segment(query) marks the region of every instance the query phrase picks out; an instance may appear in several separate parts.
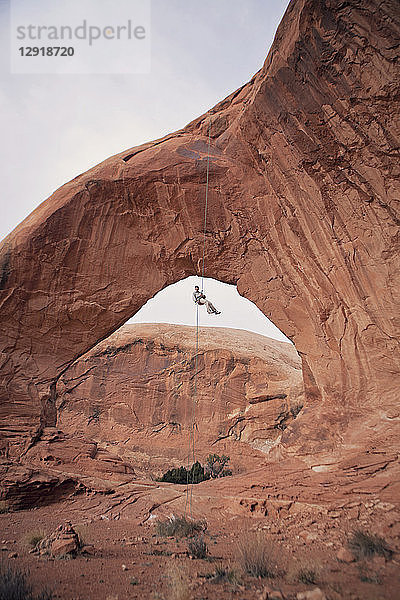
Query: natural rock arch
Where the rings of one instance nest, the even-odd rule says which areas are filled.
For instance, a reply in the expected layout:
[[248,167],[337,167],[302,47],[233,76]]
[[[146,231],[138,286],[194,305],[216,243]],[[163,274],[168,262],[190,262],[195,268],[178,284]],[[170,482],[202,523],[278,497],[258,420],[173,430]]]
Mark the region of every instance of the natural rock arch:
[[263,67],[247,84],[180,131],[112,157],[58,189],[7,237],[1,247],[1,355],[0,386],[3,429],[10,456],[20,453],[23,444],[39,435],[43,425],[54,423],[54,383],[72,361],[120,326],[160,289],[199,271],[202,249],[203,202],[208,128],[211,119],[211,158],[206,267],[205,275],[237,286],[240,293],[255,303],[295,344],[302,359],[308,407],[282,441],[286,447],[305,453],[358,443],[380,445],[394,434],[387,421],[392,418],[398,368],[397,306],[393,282],[397,266],[398,221],[396,214],[395,100],[399,98],[395,40],[399,33],[397,0],[339,3],[335,0],[292,0]]

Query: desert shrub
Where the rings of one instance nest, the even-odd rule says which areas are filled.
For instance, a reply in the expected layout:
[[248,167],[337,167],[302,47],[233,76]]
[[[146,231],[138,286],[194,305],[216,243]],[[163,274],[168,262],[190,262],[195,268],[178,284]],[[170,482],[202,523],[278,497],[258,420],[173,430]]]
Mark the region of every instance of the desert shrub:
[[232,471],[225,468],[229,461],[230,457],[224,455],[220,456],[216,454],[209,454],[206,461],[205,473],[209,475],[212,479],[230,475],[232,475]]
[[201,482],[210,478],[210,475],[206,474],[204,468],[200,463],[201,462],[196,461],[189,470],[182,466],[178,468],[174,468],[169,470],[165,473],[163,475],[159,481],[172,483],[179,484],[184,484],[191,483],[196,484]]
[[205,576],[210,582],[215,584],[220,583],[227,582],[233,585],[238,585],[239,579],[236,573],[233,569],[228,569],[223,566],[223,564],[218,564],[216,567],[214,572],[206,574]]
[[231,458],[224,455],[220,456],[216,454],[209,454],[206,460],[206,465],[202,466],[200,462],[196,461],[188,471],[184,466],[167,470],[158,481],[185,485],[188,483],[196,484],[209,479],[228,476],[232,475],[232,470],[225,468]]
[[159,521],[156,524],[156,531],[159,536],[165,537],[169,537],[173,536],[178,537],[191,537],[202,531],[205,531],[207,524],[203,521],[197,521],[181,516],[181,517],[173,515],[173,516],[165,520]]
[[358,570],[360,581],[367,583],[382,584],[382,579],[376,571],[371,570],[367,564],[364,562],[358,565]]
[[358,560],[371,557],[375,555],[380,555],[389,560],[392,556],[393,552],[388,545],[385,539],[379,536],[371,534],[361,529],[356,529],[351,535],[348,541],[348,546],[356,559]]
[[307,585],[312,585],[318,583],[318,571],[311,565],[305,565],[307,566],[300,567],[297,572],[296,576],[296,580]]
[[232,476],[233,474],[232,470],[230,469],[224,469],[219,476],[220,477]]
[[237,546],[237,560],[243,571],[255,577],[270,578],[276,577],[278,573],[277,562],[277,551],[272,542],[268,540],[264,534],[258,532],[243,535]]
[[188,546],[188,554],[194,558],[201,559],[206,559],[208,552],[208,548],[206,543],[202,534],[201,534],[194,537],[189,541]]
[[26,536],[26,542],[28,546],[32,548],[36,548],[41,541],[42,541],[46,534],[43,530],[35,530],[31,532],[29,532]]
[[318,583],[321,573],[321,565],[312,560],[304,559],[300,556],[300,560],[295,560],[297,562],[289,563],[286,574],[286,577],[288,581],[294,584],[300,582],[309,585],[314,585]]
[[52,600],[53,597],[51,593],[44,591],[36,596],[33,592],[32,587],[27,583],[26,574],[18,570],[11,569],[11,568],[0,563],[0,600]]
[[176,468],[171,469],[164,473],[160,480],[161,482],[165,482],[179,484],[186,484],[188,479],[187,478],[187,470],[184,466]]
[[5,501],[0,501],[0,514],[5,514],[9,512],[9,507],[7,502]]
[[192,466],[189,472],[189,480],[188,478],[189,483],[193,483],[196,484],[206,480],[210,478],[210,476],[209,475],[205,473],[205,469],[204,468],[200,463],[199,461],[196,461]]

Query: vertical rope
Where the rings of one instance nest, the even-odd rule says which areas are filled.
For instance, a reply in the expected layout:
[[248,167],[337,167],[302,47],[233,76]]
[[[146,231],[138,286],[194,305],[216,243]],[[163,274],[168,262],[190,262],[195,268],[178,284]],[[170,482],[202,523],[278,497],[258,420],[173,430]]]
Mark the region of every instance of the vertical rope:
[[204,215],[203,238],[203,244],[202,267],[202,283],[201,287],[202,293],[204,290],[204,283],[205,261],[206,234],[207,220],[208,198],[209,178],[210,156],[210,151],[211,129],[211,117],[209,122],[208,141],[207,161],[206,182],[205,198]]
[[[197,381],[199,354],[199,304],[196,304],[196,326],[195,361],[194,385],[193,394],[192,417],[192,421],[190,429],[187,466],[186,502],[185,503],[185,516],[188,508],[190,516],[192,516],[193,485],[194,487],[193,473],[191,479],[189,474],[190,468],[190,459],[193,466],[196,461],[195,444],[196,412],[197,390]],[[211,118],[209,123],[208,138],[207,161],[204,213],[203,237],[202,269],[201,274],[201,291],[204,291],[205,255],[208,200],[209,179],[210,157],[211,123]]]
[[188,510],[190,517],[192,517],[192,510],[193,488],[194,483],[193,476],[190,479],[190,471],[191,467],[190,462],[194,465],[195,461],[195,434],[196,412],[197,382],[198,365],[199,345],[199,305],[196,303],[196,340],[195,349],[194,372],[194,387],[193,392],[192,415],[189,437],[188,453],[187,458],[187,474],[186,491],[185,512],[185,516]]

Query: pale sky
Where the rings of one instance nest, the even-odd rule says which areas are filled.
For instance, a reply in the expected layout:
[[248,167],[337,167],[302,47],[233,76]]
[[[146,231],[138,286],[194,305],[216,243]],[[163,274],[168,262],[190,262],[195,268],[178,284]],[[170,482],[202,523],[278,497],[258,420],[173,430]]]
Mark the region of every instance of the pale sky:
[[[207,297],[221,313],[220,315],[208,314],[204,306],[199,307],[199,326],[224,327],[249,330],[284,342],[291,342],[253,303],[239,295],[235,286],[226,284],[211,278],[204,278],[204,292]],[[201,286],[201,278],[192,276],[166,288],[158,293],[153,299],[149,300],[135,316],[127,322],[132,323],[145,323],[158,322],[182,324],[194,326],[196,322],[196,306],[192,299],[195,284]]]
[[[262,65],[270,47],[277,27],[288,4],[287,0],[151,0],[151,70],[149,74],[133,75],[10,75],[9,60],[9,9],[11,0],[0,0],[0,119],[1,127],[0,150],[2,186],[0,232],[0,241],[42,201],[63,184],[111,155],[179,129],[214,105],[251,78]],[[248,329],[262,333],[250,316]],[[104,4],[110,0],[97,0],[99,14]],[[229,300],[222,295],[221,300],[224,305]],[[35,0],[39,7],[42,0]]]

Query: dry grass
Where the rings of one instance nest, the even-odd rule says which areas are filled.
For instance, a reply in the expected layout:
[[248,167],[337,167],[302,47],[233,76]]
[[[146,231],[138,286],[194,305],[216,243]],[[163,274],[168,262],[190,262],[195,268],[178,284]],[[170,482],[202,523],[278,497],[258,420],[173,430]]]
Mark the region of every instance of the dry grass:
[[366,561],[362,561],[362,562],[358,564],[358,570],[360,581],[368,583],[378,584],[382,584],[382,580],[379,574],[375,570],[371,569]]
[[46,533],[42,530],[35,530],[26,534],[25,540],[27,545],[31,548],[36,548],[46,535]]
[[212,583],[218,584],[221,583],[229,583],[233,586],[237,586],[240,580],[235,570],[227,568],[221,563],[221,564],[216,565],[215,571],[208,574],[204,577]]
[[51,593],[46,591],[36,594],[33,593],[32,587],[27,580],[26,574],[16,569],[15,570],[1,563],[0,564],[0,598],[6,600],[52,600],[53,597]]
[[307,585],[313,585],[317,584],[320,580],[321,572],[321,566],[311,560],[302,560],[292,564],[289,568],[286,576],[287,580],[292,583],[303,583]]
[[279,549],[261,532],[244,534],[237,545],[237,559],[238,563],[244,572],[256,577],[267,578],[275,578],[278,574],[278,557]]
[[391,559],[393,552],[388,545],[385,539],[379,536],[372,534],[360,529],[356,529],[351,535],[348,541],[348,546],[356,559],[359,560],[366,558],[370,558],[376,555],[384,556],[387,559]]
[[180,565],[172,564],[169,569],[167,574],[168,578],[169,588],[168,600],[192,600],[192,595],[190,587],[190,576],[187,567]]
[[173,515],[173,516],[165,520],[157,522],[155,526],[157,535],[164,537],[189,537],[194,536],[199,533],[206,530],[207,525],[205,521],[197,521],[189,519],[184,516],[180,517]]
[[202,534],[200,534],[191,539],[188,544],[188,554],[194,558],[201,559],[206,559],[208,552],[208,548],[206,543]]

